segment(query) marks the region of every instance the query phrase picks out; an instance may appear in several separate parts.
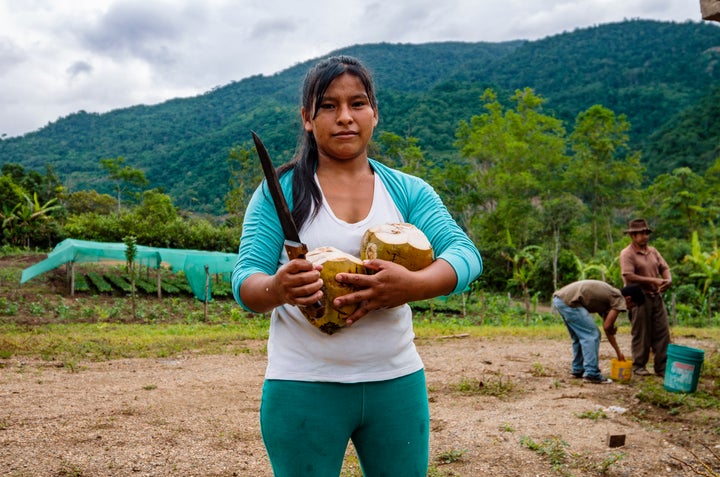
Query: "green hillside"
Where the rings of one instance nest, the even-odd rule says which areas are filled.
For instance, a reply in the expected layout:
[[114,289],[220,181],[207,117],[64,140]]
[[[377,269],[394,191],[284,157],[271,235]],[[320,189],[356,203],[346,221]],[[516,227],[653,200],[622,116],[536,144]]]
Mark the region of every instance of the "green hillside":
[[[631,145],[642,151],[649,179],[683,164],[701,173],[717,156],[719,137],[717,100],[720,83],[720,27],[709,23],[674,23],[634,20],[577,30],[535,41],[492,43],[371,44],[350,46],[328,54],[349,54],[361,58],[375,73],[380,105],[379,133],[385,131],[418,138],[418,145],[437,165],[455,159],[457,152],[454,146],[457,123],[482,112],[479,98],[485,88],[494,88],[505,101],[515,89],[530,87],[546,100],[545,110],[553,113],[571,128],[577,114],[597,103],[627,117],[632,126]],[[299,90],[302,76],[314,60],[288,68],[276,75],[249,77],[191,98],[175,99],[153,106],[139,105],[102,114],[81,111],[58,120],[37,131],[0,142],[0,163],[18,163],[29,169],[44,171],[49,164],[70,191],[92,188],[102,192],[109,191],[99,159],[123,157],[128,165],[143,170],[152,187],[163,188],[180,208],[221,214],[230,174],[227,161],[230,148],[250,142],[249,130],[258,131],[277,164],[286,160],[292,155],[299,126]]]

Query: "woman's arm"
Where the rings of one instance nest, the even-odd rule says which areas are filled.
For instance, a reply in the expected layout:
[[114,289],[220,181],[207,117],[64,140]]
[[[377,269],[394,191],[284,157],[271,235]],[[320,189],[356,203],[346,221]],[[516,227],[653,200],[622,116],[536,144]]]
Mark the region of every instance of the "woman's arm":
[[436,259],[444,259],[454,270],[456,279],[455,288],[449,293],[462,293],[482,272],[483,266],[480,254],[475,245],[452,217],[438,195],[431,186],[421,179],[389,168],[375,161],[371,161],[372,166],[387,188],[406,222],[413,224],[425,234],[431,243]]

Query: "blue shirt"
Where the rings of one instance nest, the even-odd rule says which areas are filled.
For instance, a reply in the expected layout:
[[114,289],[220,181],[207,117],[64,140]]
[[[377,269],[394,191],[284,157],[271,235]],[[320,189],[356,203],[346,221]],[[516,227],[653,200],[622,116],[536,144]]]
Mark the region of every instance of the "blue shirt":
[[[431,186],[419,178],[388,167],[375,160],[369,159],[372,169],[380,178],[390,194],[405,222],[413,224],[425,234],[432,245],[436,259],[444,259],[455,271],[457,282],[453,293],[461,293],[482,273],[483,265],[479,250],[450,215],[440,198]],[[240,299],[240,287],[246,278],[256,273],[274,274],[279,266],[283,248],[284,239],[281,226],[265,180],[256,190],[247,207],[239,249],[239,257],[232,274],[232,286],[235,299],[245,310],[252,311]],[[292,182],[293,170],[280,177],[280,183],[289,206],[292,211]]]

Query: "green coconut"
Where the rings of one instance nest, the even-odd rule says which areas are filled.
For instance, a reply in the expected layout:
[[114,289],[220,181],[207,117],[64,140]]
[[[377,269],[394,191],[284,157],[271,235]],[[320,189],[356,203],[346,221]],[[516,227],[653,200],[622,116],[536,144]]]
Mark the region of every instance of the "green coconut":
[[409,270],[414,271],[420,270],[430,265],[433,261],[433,250],[429,241],[423,232],[412,224],[406,223],[385,223],[368,229],[362,238],[360,252],[361,259],[380,259],[394,262],[404,266]]
[[355,304],[338,307],[333,305],[334,299],[356,290],[354,286],[336,281],[335,276],[339,273],[354,273],[365,274],[366,270],[362,262],[356,257],[333,247],[321,247],[306,253],[306,259],[316,265],[322,265],[321,277],[324,283],[322,303],[325,309],[319,313],[308,307],[301,307],[302,312],[309,322],[327,334],[333,334],[346,326],[346,320],[357,308],[360,304]]

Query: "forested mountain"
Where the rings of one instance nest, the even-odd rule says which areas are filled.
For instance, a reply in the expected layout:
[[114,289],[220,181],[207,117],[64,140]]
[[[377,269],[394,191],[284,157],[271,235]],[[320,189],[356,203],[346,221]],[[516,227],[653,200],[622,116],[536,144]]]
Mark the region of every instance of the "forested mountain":
[[[351,46],[328,54],[347,54],[359,57],[374,71],[380,104],[380,131],[418,138],[418,146],[437,166],[458,156],[454,143],[458,122],[483,112],[480,97],[485,88],[493,88],[503,102],[517,89],[529,87],[546,100],[545,110],[563,120],[570,130],[577,115],[597,103],[626,116],[632,126],[630,146],[641,151],[648,179],[685,165],[701,173],[720,155],[720,27],[709,23],[675,23],[633,20],[572,31],[535,41],[488,43],[373,44]],[[272,76],[252,76],[191,98],[175,99],[153,106],[139,105],[102,114],[81,111],[58,120],[37,131],[0,142],[0,163],[18,163],[29,169],[44,171],[49,164],[70,191],[92,188],[105,192],[110,189],[99,163],[100,159],[123,157],[128,165],[143,170],[152,187],[164,188],[178,207],[220,214],[229,179],[228,154],[232,147],[250,143],[249,130],[255,130],[263,139],[277,164],[290,158],[300,127],[298,110],[300,82],[312,61],[293,66]]]

